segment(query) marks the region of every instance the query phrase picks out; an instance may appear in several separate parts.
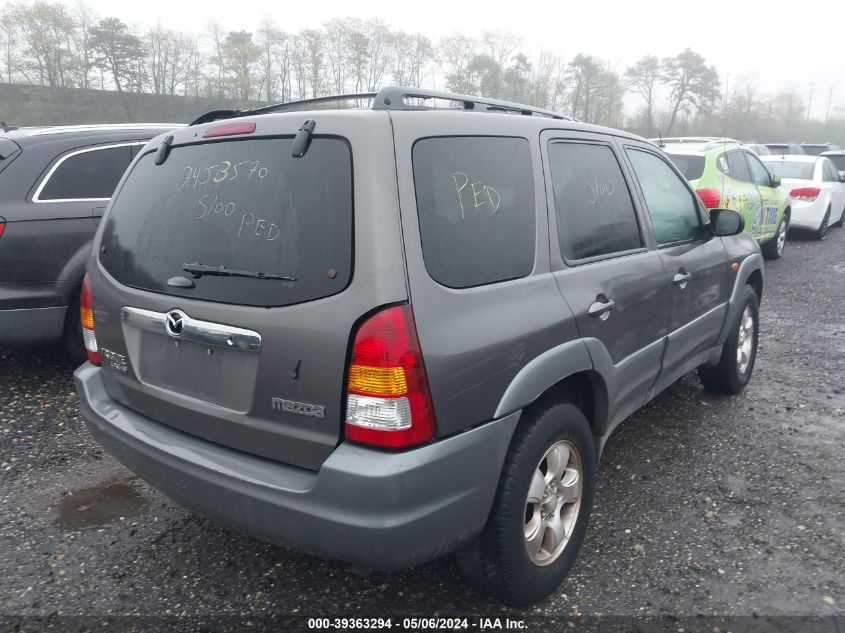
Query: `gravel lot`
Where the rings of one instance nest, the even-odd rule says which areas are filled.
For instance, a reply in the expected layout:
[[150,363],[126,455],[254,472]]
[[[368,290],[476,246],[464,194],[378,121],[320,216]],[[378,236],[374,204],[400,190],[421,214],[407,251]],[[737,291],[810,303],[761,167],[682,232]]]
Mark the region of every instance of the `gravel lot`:
[[[705,393],[692,373],[620,427],[605,451],[591,527],[575,571],[555,596],[531,609],[511,609],[477,594],[464,584],[451,558],[401,573],[355,573],[347,567],[258,542],[190,514],[142,482],[100,449],[85,429],[78,412],[70,365],[56,349],[0,350],[0,615],[26,629],[24,616],[166,616],[207,619],[218,617],[468,615],[525,619],[539,631],[550,615],[588,622],[591,616],[676,616],[676,624],[692,616],[841,616],[812,627],[794,618],[783,620],[796,628],[746,630],[845,630],[845,460],[845,230],[839,229],[822,243],[792,238],[781,261],[769,262],[762,306],[760,351],[752,384],[740,397],[724,398]],[[685,630],[673,624],[660,630]]]

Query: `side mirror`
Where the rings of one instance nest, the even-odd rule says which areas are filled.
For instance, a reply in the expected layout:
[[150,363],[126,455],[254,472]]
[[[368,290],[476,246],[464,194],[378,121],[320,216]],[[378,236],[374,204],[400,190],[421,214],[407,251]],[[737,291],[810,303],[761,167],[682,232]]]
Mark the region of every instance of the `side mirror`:
[[782,180],[780,174],[775,174],[771,176],[772,186],[773,187],[778,187],[782,184]]
[[711,209],[710,214],[711,226],[715,236],[724,237],[736,235],[742,232],[745,227],[745,222],[743,216],[735,210],[729,209]]

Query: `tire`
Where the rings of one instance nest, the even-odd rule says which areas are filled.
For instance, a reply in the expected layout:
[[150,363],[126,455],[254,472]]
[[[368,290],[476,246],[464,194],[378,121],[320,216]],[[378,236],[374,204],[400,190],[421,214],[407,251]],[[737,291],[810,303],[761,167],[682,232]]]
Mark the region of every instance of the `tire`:
[[774,260],[778,259],[782,256],[786,240],[789,227],[789,215],[785,211],[775,233],[775,236],[763,245],[761,249],[763,256],[767,259]]
[[[756,357],[759,334],[759,299],[751,286],[746,285],[742,299],[741,309],[735,319],[723,348],[718,364],[712,367],[702,366],[698,368],[698,374],[705,388],[711,392],[731,395],[740,393],[750,380],[753,370]],[[746,351],[741,357],[739,350],[740,343],[746,341]],[[750,341],[748,341],[748,317],[753,327],[750,333]],[[741,328],[745,333],[740,341]],[[746,328],[742,327],[744,321]]]
[[825,239],[827,233],[829,228],[829,221],[831,212],[831,208],[829,206],[826,211],[825,215],[819,228],[814,232],[813,237],[817,240],[821,241]]
[[842,215],[841,213],[839,220],[833,225],[838,228],[842,228],[845,224],[845,208],[843,208]]
[[[583,413],[572,403],[559,402],[539,406],[520,422],[508,451],[492,509],[484,530],[474,543],[458,554],[458,563],[465,575],[484,592],[512,604],[529,604],[543,599],[556,590],[572,568],[585,535],[595,490],[596,472],[596,456],[591,429]],[[565,449],[567,458],[557,495],[552,495],[548,483],[543,486],[556,461],[562,463]],[[541,536],[529,540],[535,547],[536,555],[529,554],[526,530]],[[563,540],[553,539],[553,523],[563,529]],[[571,473],[580,471],[578,479],[574,480]],[[529,502],[529,492],[534,496],[537,501]],[[577,497],[572,503],[564,500]]]
[[62,345],[66,356],[73,362],[77,364],[81,364],[87,360],[87,357],[82,336],[80,316],[80,295],[77,293],[68,307],[65,320],[62,338]]

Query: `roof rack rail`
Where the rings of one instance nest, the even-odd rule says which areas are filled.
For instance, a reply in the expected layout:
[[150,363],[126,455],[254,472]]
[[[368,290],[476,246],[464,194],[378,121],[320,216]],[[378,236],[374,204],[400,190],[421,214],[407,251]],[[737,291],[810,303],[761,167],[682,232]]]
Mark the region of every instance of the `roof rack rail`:
[[373,106],[373,110],[413,110],[428,109],[422,106],[407,103],[406,99],[418,99],[422,100],[437,99],[456,102],[461,104],[461,109],[485,112],[512,112],[530,116],[538,115],[556,119],[575,120],[557,112],[529,105],[500,100],[454,93],[416,88],[389,86],[380,90],[376,96]]
[[305,106],[324,103],[367,100],[372,101],[371,110],[425,110],[438,108],[409,103],[407,99],[429,100],[436,99],[459,103],[462,110],[485,112],[510,112],[528,116],[537,115],[557,119],[575,121],[576,119],[565,116],[557,112],[528,105],[494,99],[416,88],[390,86],[381,89],[378,93],[372,92],[331,95],[267,105],[244,110],[214,110],[201,115],[188,125],[194,125],[224,119],[296,109],[301,109]]
[[278,103],[241,110],[215,110],[207,112],[192,121],[189,125],[194,125],[211,122],[215,120],[262,114],[293,109],[300,109],[304,106],[315,104],[359,100],[373,100],[376,96],[376,92],[368,93],[354,93],[324,96],[306,99]]

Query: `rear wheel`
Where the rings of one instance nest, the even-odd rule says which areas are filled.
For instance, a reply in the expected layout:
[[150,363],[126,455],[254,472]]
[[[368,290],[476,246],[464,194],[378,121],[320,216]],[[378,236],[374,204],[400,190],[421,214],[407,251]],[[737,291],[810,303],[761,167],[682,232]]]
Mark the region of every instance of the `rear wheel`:
[[62,343],[65,353],[71,361],[80,364],[87,360],[82,334],[80,316],[80,295],[77,293],[74,297],[66,313],[62,339]]
[[722,351],[718,364],[712,367],[700,366],[698,370],[699,376],[705,388],[712,392],[726,394],[737,394],[746,386],[752,374],[756,357],[758,339],[759,301],[756,293],[750,286],[746,286],[742,300],[741,309],[732,326]]
[[832,208],[828,207],[824,217],[819,228],[814,233],[814,238],[820,241],[824,240],[828,231],[829,227],[829,221]]
[[787,213],[784,213],[779,224],[774,237],[763,245],[762,252],[765,258],[770,259],[777,259],[782,256],[786,242],[789,225],[789,217]]
[[841,214],[839,220],[833,225],[838,228],[842,228],[845,224],[845,207],[844,207]]
[[591,430],[583,413],[574,404],[554,403],[538,409],[520,423],[507,456],[488,523],[476,542],[459,554],[458,561],[465,574],[484,591],[498,598],[512,603],[525,604],[541,600],[556,590],[573,566],[586,531],[595,488],[596,457]]

